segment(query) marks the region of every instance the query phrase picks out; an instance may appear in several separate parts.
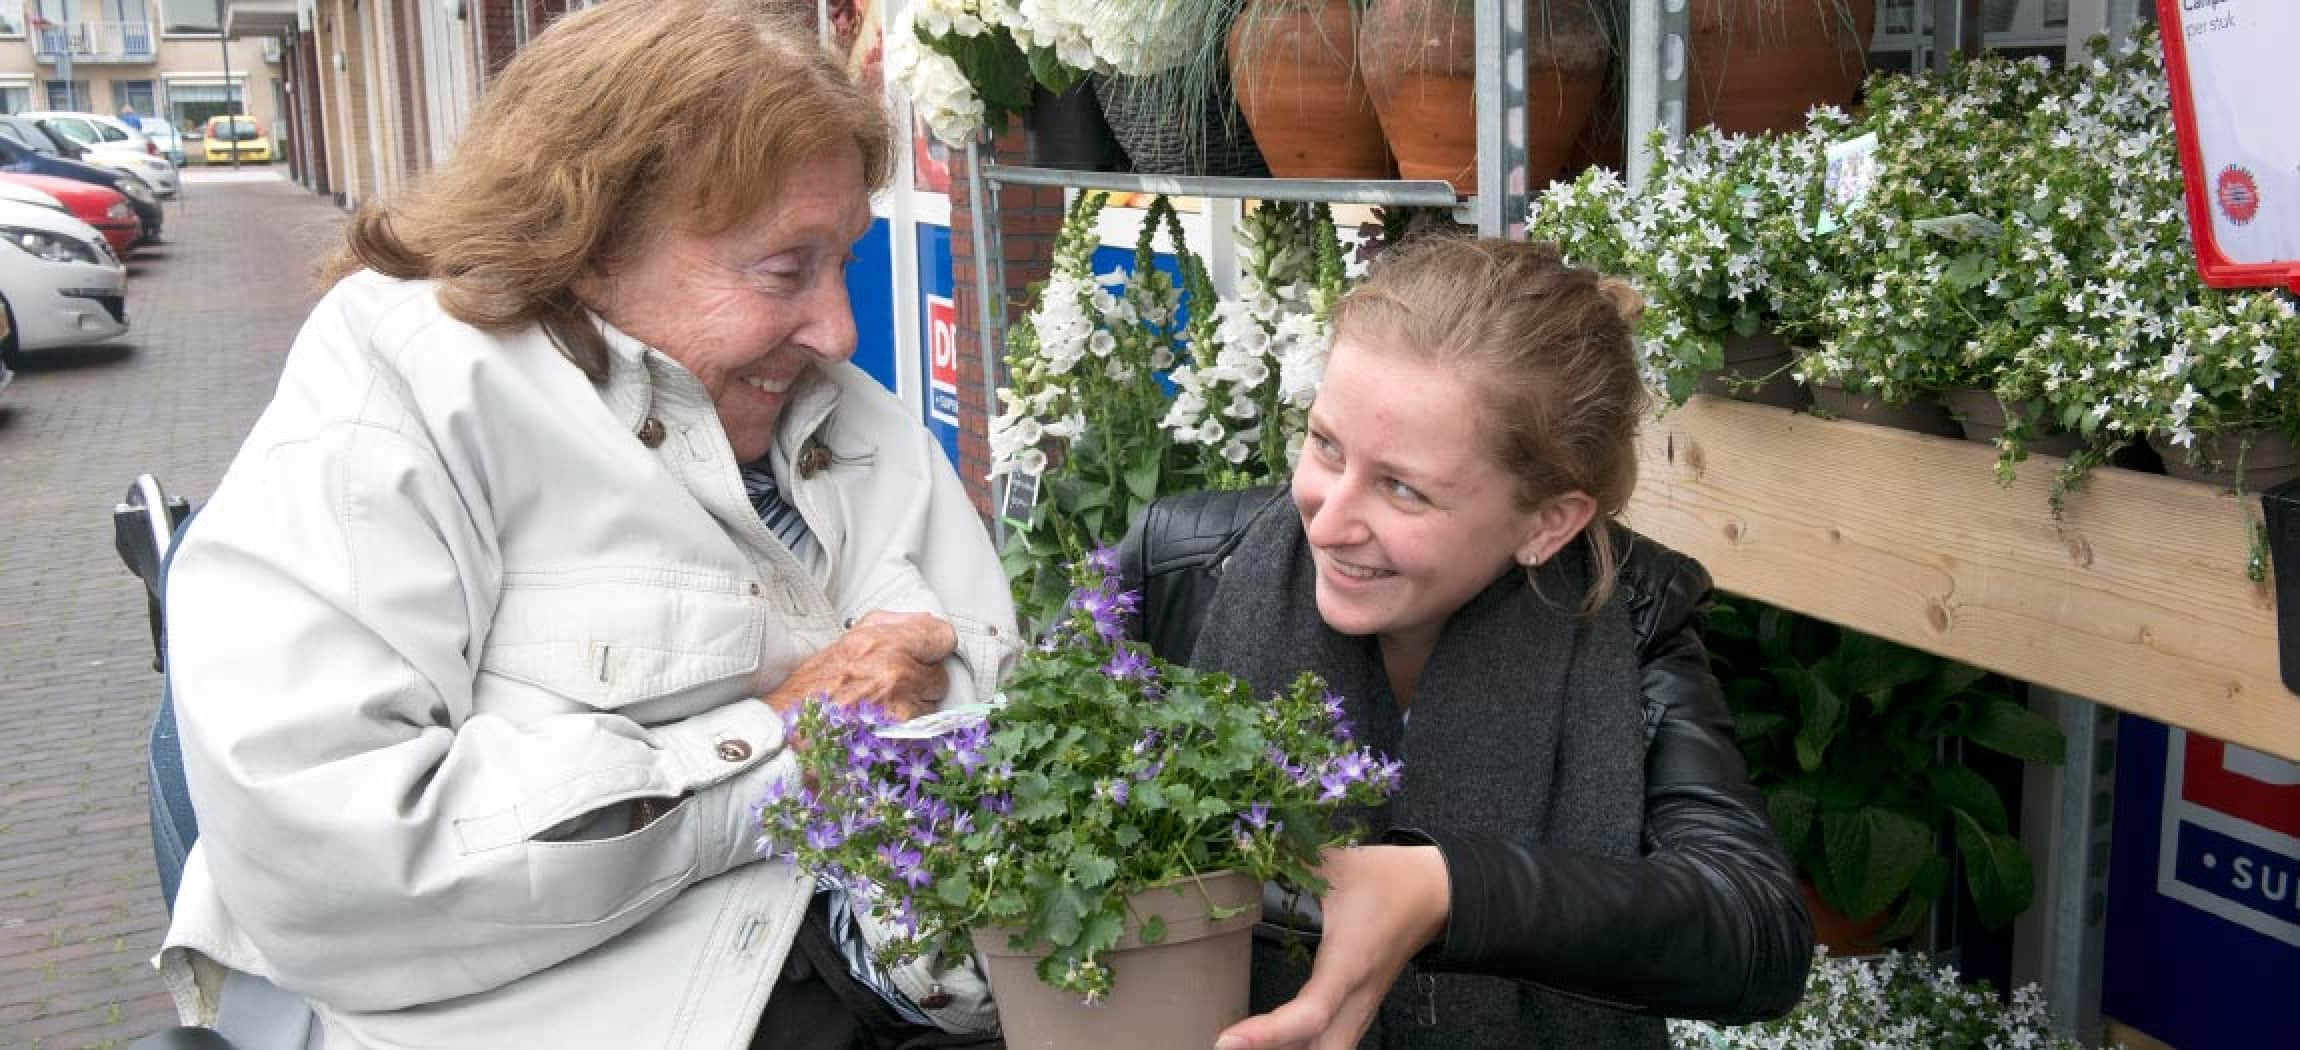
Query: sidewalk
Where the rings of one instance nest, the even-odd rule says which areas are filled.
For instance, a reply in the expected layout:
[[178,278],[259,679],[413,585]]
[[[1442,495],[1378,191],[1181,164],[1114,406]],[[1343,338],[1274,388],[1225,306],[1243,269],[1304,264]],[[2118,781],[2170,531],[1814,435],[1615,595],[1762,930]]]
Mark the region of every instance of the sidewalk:
[[333,242],[343,216],[328,202],[264,171],[191,171],[182,202],[167,205],[166,241],[130,258],[127,337],[96,348],[26,353],[16,383],[0,396],[0,739],[0,949],[0,1048],[116,1047],[173,1022],[173,1012],[148,964],[165,926],[146,822],[144,739],[158,694],[141,591],[114,554],[108,512],[138,473],[150,471],[174,493],[197,499],[210,491],[274,387],[284,354],[317,293],[310,270]]

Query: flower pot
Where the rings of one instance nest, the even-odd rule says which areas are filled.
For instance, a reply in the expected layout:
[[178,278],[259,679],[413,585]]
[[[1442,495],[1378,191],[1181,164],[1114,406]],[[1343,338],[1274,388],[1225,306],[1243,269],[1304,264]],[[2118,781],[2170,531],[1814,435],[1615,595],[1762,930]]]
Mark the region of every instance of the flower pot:
[[1885,949],[1879,935],[1890,917],[1890,912],[1882,912],[1863,920],[1854,920],[1823,901],[1811,881],[1800,879],[1799,884],[1805,903],[1813,920],[1817,942],[1827,947],[1830,956],[1842,958],[1882,955]]
[[1229,73],[1241,111],[1272,174],[1280,178],[1388,178],[1392,165],[1379,121],[1357,69],[1355,15],[1351,0],[1253,0],[1231,27],[1226,50]]
[[[1248,177],[1266,177],[1271,174],[1239,109],[1226,69],[1217,69],[1210,75],[1185,68],[1141,77],[1096,74],[1090,79],[1105,118],[1135,173]],[[1228,21],[1212,26],[1209,31],[1227,35]]]
[[[2005,407],[1993,391],[1977,388],[1960,388],[1944,392],[1941,397],[1944,406],[1959,423],[1967,441],[1994,445],[2005,429],[2008,423]],[[2026,452],[2065,458],[2082,449],[2085,444],[2079,435],[2063,432],[2050,432],[2033,435],[2023,445]]]
[[[1357,40],[1359,65],[1402,179],[1445,179],[1464,195],[1477,192],[1474,12],[1456,0],[1372,0]],[[1527,137],[1525,163],[1528,189],[1545,186],[1562,171],[1601,91],[1611,51],[1602,26],[1587,5],[1577,2],[1547,6],[1541,20],[1529,25],[1526,44]]]
[[1812,402],[1811,392],[1789,374],[1797,352],[1772,332],[1762,332],[1749,338],[1731,334],[1724,339],[1724,368],[1701,378],[1698,389],[1701,393],[1795,410],[1804,408]]
[[[1039,980],[1035,969],[1045,947],[1011,948],[1012,928],[986,928],[973,933],[974,946],[986,964],[1006,1046],[1012,1050],[1165,1050],[1176,1047],[1210,1047],[1223,1029],[1247,1016],[1253,925],[1260,917],[1261,882],[1236,872],[1221,872],[1148,890],[1128,900],[1128,922],[1116,948],[1100,957],[1112,972],[1112,991],[1105,1001],[1090,1005]],[[1144,945],[1139,938],[1140,925],[1154,915],[1163,919],[1167,934],[1158,944]],[[1244,910],[1226,919],[1214,920],[1209,913],[1213,907]]]
[[1116,171],[1124,168],[1125,156],[1110,129],[1089,84],[1083,79],[1069,90],[1057,95],[1040,86],[1033,86],[1031,107],[1024,117],[1031,165],[1083,171]]
[[2258,492],[2300,477],[2300,452],[2284,435],[2274,430],[2256,429],[2199,435],[2196,445],[2198,463],[2189,462],[2189,449],[2174,447],[2160,449],[2166,475],[2232,489],[2239,483],[2238,469],[2241,464],[2241,482],[2246,491]]
[[1875,28],[1876,0],[1692,0],[1687,92],[1688,126],[1713,125],[1730,132],[1793,131],[1804,127],[1806,111],[1816,105],[1848,106],[1866,74],[1866,48]]
[[1829,381],[1815,380],[1811,385],[1815,410],[1837,418],[1948,438],[1962,438],[1962,430],[1937,401],[1925,399],[1891,405],[1870,394],[1852,392]]

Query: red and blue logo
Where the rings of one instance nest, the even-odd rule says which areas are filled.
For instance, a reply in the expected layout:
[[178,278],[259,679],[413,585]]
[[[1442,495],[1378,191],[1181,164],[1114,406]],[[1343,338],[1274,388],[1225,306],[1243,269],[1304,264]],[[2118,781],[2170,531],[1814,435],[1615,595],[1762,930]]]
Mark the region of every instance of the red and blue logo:
[[2168,734],[2164,820],[2158,875],[2158,892],[2285,943],[2300,945],[2300,765],[2176,728]]
[[928,309],[927,339],[929,352],[929,413],[932,420],[953,426],[959,424],[958,365],[957,330],[954,301],[949,297],[929,295],[927,299]]
[[2230,165],[2218,175],[2214,190],[2214,199],[2224,216],[2231,222],[2239,226],[2247,225],[2255,218],[2261,205],[2260,191],[2256,179],[2249,170],[2239,165]]

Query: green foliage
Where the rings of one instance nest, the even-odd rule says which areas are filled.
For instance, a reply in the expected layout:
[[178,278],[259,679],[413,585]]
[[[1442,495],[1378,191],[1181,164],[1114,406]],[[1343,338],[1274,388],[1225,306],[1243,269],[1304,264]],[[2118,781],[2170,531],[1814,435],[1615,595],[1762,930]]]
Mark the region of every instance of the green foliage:
[[2065,739],[2055,726],[2012,699],[2004,683],[1975,669],[1748,600],[1720,601],[1708,621],[1712,663],[1735,715],[1737,738],[1754,783],[1766,792],[1769,814],[1796,864],[1824,901],[1856,920],[1890,912],[1886,938],[1912,931],[1951,877],[1944,837],[1963,867],[1964,885],[1986,925],[2007,923],[2032,903],[2033,879],[2000,795],[1986,780],[1954,761],[1953,744],[1963,742],[2028,762],[2060,763]]
[[1963,983],[1953,968],[1939,967],[1923,956],[1895,952],[1873,960],[1822,958],[1809,974],[1805,996],[1789,1014],[1775,1020],[1735,1027],[1692,1021],[1670,1021],[1671,1044],[1679,1050],[1848,1050],[1877,1047],[1971,1050],[2019,1047],[2034,1050],[2080,1050],[2079,1044],[2058,1037],[2041,991],[2033,984],[2016,990],[2007,1001],[1985,983]]

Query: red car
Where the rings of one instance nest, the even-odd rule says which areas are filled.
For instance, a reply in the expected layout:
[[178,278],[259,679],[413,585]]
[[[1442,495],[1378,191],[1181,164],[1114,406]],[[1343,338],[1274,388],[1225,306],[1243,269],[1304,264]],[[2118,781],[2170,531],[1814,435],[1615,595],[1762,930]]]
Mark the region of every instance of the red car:
[[54,196],[72,216],[96,228],[104,237],[116,256],[123,258],[139,236],[139,225],[136,213],[125,196],[113,189],[85,182],[53,176],[0,172],[0,179],[39,190]]

